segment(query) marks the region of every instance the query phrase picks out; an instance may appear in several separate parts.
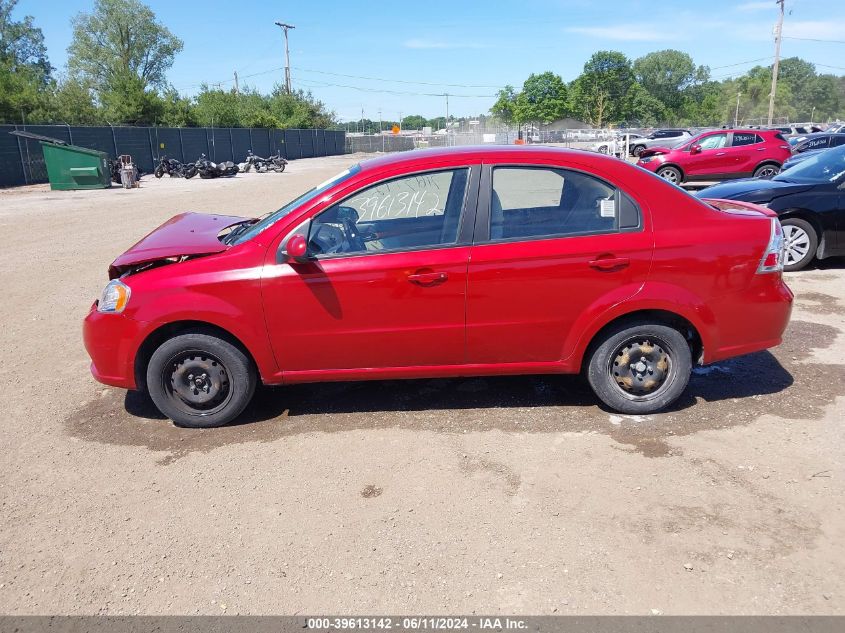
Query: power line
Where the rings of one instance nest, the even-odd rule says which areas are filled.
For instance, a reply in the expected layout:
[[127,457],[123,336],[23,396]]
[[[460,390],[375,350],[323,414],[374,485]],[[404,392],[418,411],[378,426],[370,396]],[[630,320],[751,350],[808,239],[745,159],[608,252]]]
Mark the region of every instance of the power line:
[[710,67],[710,70],[715,70],[743,65],[763,61],[767,61],[773,59],[772,55],[767,57],[760,58],[737,63],[714,67]]
[[[419,96],[442,97],[446,95],[446,92],[440,92],[436,93],[430,92],[421,92],[381,89],[372,88],[327,82],[320,82],[312,80],[297,78],[298,83],[311,84],[311,87],[335,87],[351,89],[356,91],[373,93],[397,95],[402,96]],[[448,93],[448,96],[459,98],[492,98],[496,96],[495,94],[458,94]]]
[[298,71],[355,79],[359,79],[384,82],[417,85],[469,88],[487,88],[500,89],[504,86],[496,85],[453,84],[449,83],[439,83],[396,79],[392,79],[344,74],[318,70],[301,68],[296,67],[293,69]]
[[783,36],[783,39],[786,39],[802,41],[808,41],[815,42],[830,43],[845,44],[845,40],[820,39],[818,38],[806,38],[787,36]]

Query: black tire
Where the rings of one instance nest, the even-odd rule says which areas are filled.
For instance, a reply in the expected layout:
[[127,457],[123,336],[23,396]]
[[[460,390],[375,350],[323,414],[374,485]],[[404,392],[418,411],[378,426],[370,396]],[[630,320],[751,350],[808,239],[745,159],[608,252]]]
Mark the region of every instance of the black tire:
[[282,173],[284,172],[286,167],[286,163],[282,163],[278,165],[277,165],[276,169],[277,173]]
[[683,175],[678,168],[671,166],[663,166],[656,171],[657,175],[666,180],[674,184],[679,185],[683,183]]
[[193,177],[197,174],[197,168],[193,165],[188,165],[185,169],[184,178],[189,179]]
[[194,332],[176,336],[164,342],[153,354],[147,366],[146,381],[150,396],[158,409],[178,426],[193,428],[207,428],[225,425],[235,419],[244,409],[252,398],[257,382],[256,372],[250,360],[244,352],[234,345],[220,338],[209,334]]
[[765,163],[758,166],[753,173],[753,178],[763,178],[767,179],[771,178],[779,173],[781,169],[780,165],[773,163]]
[[[655,413],[669,406],[679,398],[688,384],[692,367],[692,355],[688,342],[678,330],[666,325],[645,321],[628,321],[611,328],[593,350],[588,360],[587,378],[595,394],[606,406],[620,413],[640,415]],[[656,381],[657,385],[650,385],[650,381]]]
[[633,156],[638,157],[642,154],[642,152],[646,149],[644,145],[635,145],[631,151]]
[[164,172],[164,171],[161,167],[157,167],[154,172],[154,174],[155,178],[159,179],[163,176]]
[[785,255],[784,264],[784,270],[789,272],[801,270],[811,263],[815,257],[818,247],[818,237],[816,231],[810,223],[800,218],[788,218],[781,221],[785,238],[784,251]]
[[604,154],[608,154],[608,146],[604,145],[601,145],[598,149],[597,151],[600,153]]

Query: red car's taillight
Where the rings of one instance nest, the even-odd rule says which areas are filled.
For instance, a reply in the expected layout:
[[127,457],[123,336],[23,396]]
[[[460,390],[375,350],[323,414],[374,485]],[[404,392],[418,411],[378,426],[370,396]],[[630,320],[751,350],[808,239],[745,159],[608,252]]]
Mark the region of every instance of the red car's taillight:
[[770,218],[771,226],[771,230],[770,239],[765,252],[758,268],[758,274],[775,272],[779,273],[783,271],[784,250],[784,240],[782,228],[777,218]]

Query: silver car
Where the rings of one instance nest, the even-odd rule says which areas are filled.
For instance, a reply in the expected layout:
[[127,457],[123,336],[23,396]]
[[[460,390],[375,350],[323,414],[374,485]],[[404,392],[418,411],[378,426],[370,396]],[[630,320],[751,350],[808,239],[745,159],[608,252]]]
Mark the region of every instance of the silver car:
[[689,130],[683,129],[659,129],[644,138],[638,139],[630,145],[631,154],[638,157],[645,149],[655,147],[668,147],[676,145],[679,142],[692,137],[693,135]]
[[613,153],[618,156],[622,156],[625,150],[626,138],[630,149],[636,141],[644,138],[642,135],[632,132],[622,134],[617,136],[612,140],[601,141],[590,146],[589,150],[605,154]]

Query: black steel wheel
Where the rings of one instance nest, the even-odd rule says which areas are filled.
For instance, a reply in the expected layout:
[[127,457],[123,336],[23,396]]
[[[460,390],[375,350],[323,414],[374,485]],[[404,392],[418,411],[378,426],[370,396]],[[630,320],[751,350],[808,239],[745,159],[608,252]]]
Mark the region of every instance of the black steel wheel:
[[202,428],[221,426],[235,419],[245,408],[252,396],[257,382],[256,373],[250,360],[243,351],[231,343],[215,336],[201,333],[189,333],[176,336],[164,342],[153,354],[147,367],[147,384],[152,399],[161,412],[169,417],[179,426]]
[[621,324],[610,330],[591,354],[587,368],[588,379],[593,390],[602,402],[614,410],[630,414],[647,414],[656,412],[672,404],[683,392],[688,382],[692,367],[691,351],[688,342],[678,330],[662,324],[643,322],[630,322]]

